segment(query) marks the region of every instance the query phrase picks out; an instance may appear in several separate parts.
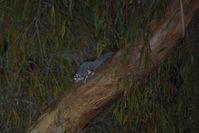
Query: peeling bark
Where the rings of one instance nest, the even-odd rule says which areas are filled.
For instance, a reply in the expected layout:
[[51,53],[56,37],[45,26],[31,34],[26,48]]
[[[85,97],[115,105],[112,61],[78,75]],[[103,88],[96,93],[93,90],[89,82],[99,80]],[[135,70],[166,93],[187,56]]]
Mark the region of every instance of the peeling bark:
[[[140,62],[140,50],[139,45],[132,45],[132,43],[129,44],[128,49],[129,54],[127,55],[128,63],[123,65],[120,61],[121,57],[121,51],[118,52],[110,59],[98,70],[94,76],[93,76],[85,83],[74,84],[71,88],[67,89],[64,95],[60,99],[55,106],[47,110],[32,126],[28,132],[33,133],[61,133],[63,132],[76,133],[80,132],[83,127],[102,109],[102,107],[109,103],[120,95],[124,90],[121,82],[124,78],[124,77],[132,81],[142,78],[148,74],[164,61],[173,50],[176,46],[178,42],[182,37],[183,32],[181,18],[180,1],[176,0],[169,8],[164,18],[161,19],[160,22],[156,23],[156,27],[153,31],[153,35],[150,41],[151,52],[149,55],[150,60],[149,65],[147,68]],[[193,16],[194,12],[199,6],[199,0],[184,0],[183,3],[185,26],[186,28]]]

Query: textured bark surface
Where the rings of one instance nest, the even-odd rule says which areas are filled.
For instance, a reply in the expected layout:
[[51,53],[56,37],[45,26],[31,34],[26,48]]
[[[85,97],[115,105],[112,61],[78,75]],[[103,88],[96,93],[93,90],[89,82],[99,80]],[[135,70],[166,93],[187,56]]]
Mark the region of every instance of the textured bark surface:
[[[150,40],[151,52],[149,55],[150,62],[148,67],[144,67],[144,66],[140,61],[140,50],[139,45],[132,45],[133,43],[129,44],[128,48],[127,63],[121,63],[121,51],[119,51],[100,68],[86,83],[80,84],[75,84],[70,88],[66,91],[62,98],[58,101],[56,105],[50,109],[39,118],[29,130],[28,132],[35,133],[55,133],[53,132],[60,133],[64,132],[71,133],[76,133],[80,132],[83,127],[101,110],[103,106],[110,102],[119,96],[124,90],[121,83],[124,79],[129,80],[134,80],[142,78],[148,74],[164,61],[167,56],[171,53],[179,41],[182,37],[183,32],[181,17],[180,5],[180,1],[176,0],[176,1],[172,3],[167,12],[164,18],[161,19],[156,25],[153,31],[153,35]],[[183,2],[184,14],[185,26],[186,28],[193,16],[194,12],[199,6],[199,0],[185,0]]]

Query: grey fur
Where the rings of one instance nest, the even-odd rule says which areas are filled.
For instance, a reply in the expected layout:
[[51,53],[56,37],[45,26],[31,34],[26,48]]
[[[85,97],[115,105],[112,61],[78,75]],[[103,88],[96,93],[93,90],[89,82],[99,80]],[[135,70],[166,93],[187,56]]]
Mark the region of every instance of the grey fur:
[[85,62],[79,66],[81,67],[78,68],[78,70],[74,76],[73,79],[76,83],[77,82],[84,80],[85,82],[86,80],[89,76],[89,75],[93,75],[95,70],[106,60],[110,57],[112,56],[113,52],[109,51],[111,52],[108,52],[102,55],[97,59],[94,61],[89,61]]

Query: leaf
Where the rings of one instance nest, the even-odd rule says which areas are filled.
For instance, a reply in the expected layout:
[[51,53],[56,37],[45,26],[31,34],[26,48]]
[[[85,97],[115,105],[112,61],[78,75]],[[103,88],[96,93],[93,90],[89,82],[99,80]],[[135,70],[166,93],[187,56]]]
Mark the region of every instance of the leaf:
[[13,116],[15,124],[16,125],[18,125],[20,122],[20,117],[18,113],[17,113],[15,109],[13,109],[12,112],[13,112]]
[[29,16],[31,9],[31,5],[30,0],[26,0],[25,5],[24,3],[23,15],[23,19],[27,20]]
[[14,51],[12,48],[9,48],[7,51],[7,67],[12,68],[14,64],[15,60],[14,62],[15,58]]
[[32,123],[32,120],[33,122],[31,115],[28,120],[28,126],[30,127]]
[[67,22],[63,21],[61,28],[61,36],[62,40],[65,34],[65,28],[66,30],[65,23]]
[[73,3],[74,0],[69,0],[69,12],[71,18],[72,16]]
[[107,41],[108,40],[105,39],[101,40],[99,43],[98,41],[97,48],[97,57],[99,57],[106,48],[107,46]]
[[50,13],[50,17],[52,21],[53,24],[55,24],[55,21],[56,17],[54,5],[52,5],[51,8]]

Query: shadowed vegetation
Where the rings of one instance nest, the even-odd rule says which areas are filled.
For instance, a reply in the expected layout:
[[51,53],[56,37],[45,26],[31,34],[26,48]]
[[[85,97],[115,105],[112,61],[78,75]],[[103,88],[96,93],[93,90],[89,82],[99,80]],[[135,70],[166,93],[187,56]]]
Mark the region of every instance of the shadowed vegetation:
[[[129,41],[140,41],[143,45],[143,56],[149,51],[148,40],[151,34],[151,29],[150,24],[161,18],[164,14],[169,2],[168,0],[146,0],[142,1],[138,0],[48,0],[0,0],[0,132],[24,132],[43,111],[53,103],[72,82],[72,77],[77,67],[82,62],[87,59],[91,59],[99,57],[101,53],[108,50],[116,50],[124,48]],[[182,48],[178,49],[175,55],[167,60],[157,71],[142,82],[130,83],[126,84],[127,93],[120,100],[116,106],[113,114],[114,120],[99,119],[99,123],[90,124],[85,128],[85,132],[140,132],[144,131],[149,132],[192,132],[197,131],[198,116],[196,106],[198,94],[198,60],[198,48],[197,43],[199,37],[194,34],[198,34],[193,27],[198,23],[193,23],[189,33],[187,32],[186,39],[183,43]],[[109,121],[113,121],[117,124],[110,124]],[[107,111],[111,114],[112,110]]]

